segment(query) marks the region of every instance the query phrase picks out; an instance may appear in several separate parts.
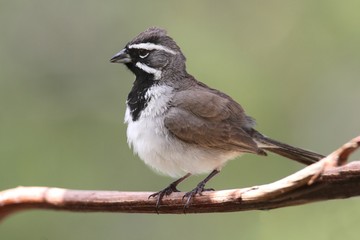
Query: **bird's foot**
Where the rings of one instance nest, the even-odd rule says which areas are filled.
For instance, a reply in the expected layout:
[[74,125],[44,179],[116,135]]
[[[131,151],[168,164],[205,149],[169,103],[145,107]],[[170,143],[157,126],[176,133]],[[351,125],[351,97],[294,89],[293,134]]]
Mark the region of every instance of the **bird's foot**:
[[157,198],[156,205],[156,209],[158,210],[160,206],[161,202],[164,197],[169,195],[174,192],[180,192],[176,187],[176,185],[172,183],[167,187],[164,189],[160,191],[150,195],[148,198],[148,199],[153,198]]
[[187,198],[184,206],[184,210],[188,208],[190,205],[193,198],[198,194],[198,195],[202,195],[202,192],[209,191],[216,191],[212,188],[204,188],[206,183],[205,181],[201,181],[194,189],[189,192],[186,193],[183,197],[183,199]]

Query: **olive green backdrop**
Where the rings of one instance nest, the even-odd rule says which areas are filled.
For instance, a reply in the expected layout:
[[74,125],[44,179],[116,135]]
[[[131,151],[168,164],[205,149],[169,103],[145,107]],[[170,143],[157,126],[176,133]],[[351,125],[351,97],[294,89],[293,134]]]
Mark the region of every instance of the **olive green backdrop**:
[[[189,1],[109,1],[1,0],[0,5],[0,190],[19,186],[50,186],[77,189],[140,191],[156,191],[167,185],[172,179],[156,175],[137,158],[127,146],[123,118],[127,94],[131,87],[134,76],[122,66],[108,63],[110,58],[138,33],[151,26],[165,27],[181,47],[188,60],[187,64],[189,72],[205,83],[226,92],[243,105],[249,115],[258,120],[257,129],[279,140],[326,154],[360,133],[360,1]],[[285,239],[359,239],[360,201],[355,199],[332,201],[269,211],[258,211],[218,214],[180,215],[156,215],[108,213],[79,213],[44,211],[21,212],[10,217],[0,224],[0,239],[77,239]],[[209,187],[220,189],[236,188],[267,183],[285,176],[304,166],[273,155],[266,158],[246,155],[229,163],[220,174],[209,183]],[[203,176],[188,180],[181,189],[190,190]]]

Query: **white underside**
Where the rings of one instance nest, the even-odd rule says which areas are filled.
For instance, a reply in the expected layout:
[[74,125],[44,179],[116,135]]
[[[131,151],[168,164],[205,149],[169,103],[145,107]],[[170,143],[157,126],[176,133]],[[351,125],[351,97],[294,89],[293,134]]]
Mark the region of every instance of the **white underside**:
[[128,125],[127,132],[127,139],[129,144],[144,162],[160,173],[174,177],[179,177],[188,173],[195,174],[200,174],[209,173],[215,169],[220,170],[227,161],[241,154],[237,152],[228,152],[210,149],[206,149],[182,142],[171,135],[165,127],[163,123],[164,115],[167,110],[167,104],[172,96],[172,88],[165,86],[156,86],[149,89],[146,98],[151,96],[151,100],[141,114],[138,120],[133,123],[130,113],[130,109],[126,108],[125,121]]

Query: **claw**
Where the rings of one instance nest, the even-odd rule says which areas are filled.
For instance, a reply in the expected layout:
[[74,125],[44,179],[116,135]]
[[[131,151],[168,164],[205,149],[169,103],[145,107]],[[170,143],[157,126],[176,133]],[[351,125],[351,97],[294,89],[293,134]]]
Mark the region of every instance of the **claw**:
[[191,175],[189,172],[188,174],[187,174],[181,178],[173,182],[167,187],[164,189],[149,196],[148,199],[153,198],[157,198],[156,205],[156,210],[159,215],[159,210],[161,202],[164,197],[169,195],[174,192],[181,192],[176,188],[179,183],[183,181]]
[[219,173],[219,170],[215,169],[202,181],[191,191],[186,193],[183,197],[184,198],[182,199],[187,198],[186,202],[184,206],[184,214],[187,207],[188,209],[190,205],[192,200],[197,194],[202,195],[202,192],[207,191],[214,191],[214,189],[212,188],[205,189],[205,184],[214,176]]
[[162,190],[153,194],[149,195],[148,199],[153,198],[157,198],[156,205],[156,210],[158,211],[159,207],[160,209],[160,204],[162,200],[164,197],[169,195],[174,192],[180,192],[176,187],[171,184],[169,186]]
[[214,189],[213,188],[209,188],[205,189],[205,184],[206,183],[202,182],[198,184],[197,187],[192,190],[191,191],[186,193],[183,197],[183,199],[187,198],[184,206],[184,210],[188,208],[189,208],[190,205],[192,200],[197,194],[201,196],[202,194],[202,192],[209,191],[214,191]]

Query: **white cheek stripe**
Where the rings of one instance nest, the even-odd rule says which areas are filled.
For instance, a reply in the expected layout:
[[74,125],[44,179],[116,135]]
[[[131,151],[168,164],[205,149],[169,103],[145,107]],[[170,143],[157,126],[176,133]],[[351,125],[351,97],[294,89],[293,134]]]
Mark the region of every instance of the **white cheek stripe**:
[[154,80],[159,80],[161,77],[162,71],[152,68],[148,66],[147,65],[140,62],[138,62],[134,65],[139,68],[143,70],[144,71],[149,74],[153,74],[154,76]]
[[171,54],[176,55],[176,52],[164,46],[155,44],[153,43],[151,43],[147,42],[149,43],[145,43],[133,44],[128,46],[129,49],[143,49],[151,51],[152,50],[161,50],[167,52]]

